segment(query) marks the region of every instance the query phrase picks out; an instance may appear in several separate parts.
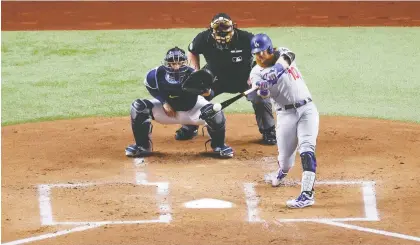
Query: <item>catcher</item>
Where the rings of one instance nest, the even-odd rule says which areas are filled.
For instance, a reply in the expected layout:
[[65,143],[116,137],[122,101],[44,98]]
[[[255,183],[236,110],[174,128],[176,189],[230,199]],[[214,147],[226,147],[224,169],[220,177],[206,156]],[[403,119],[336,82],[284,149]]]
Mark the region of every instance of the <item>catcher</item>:
[[[214,16],[208,29],[198,34],[189,45],[189,49],[188,58],[192,67],[196,70],[200,70],[200,59],[199,55],[202,54],[207,62],[205,68],[210,70],[215,75],[216,79],[211,88],[206,95],[206,99],[210,100],[222,93],[239,93],[243,92],[249,88],[248,80],[253,60],[250,44],[253,34],[236,28],[231,19],[226,13],[219,13]],[[247,98],[252,104],[256,117],[257,124],[264,144],[272,145],[276,144],[275,122],[274,120],[271,102],[269,98],[265,99],[260,97],[255,92],[248,95]],[[193,138],[197,133],[197,126],[189,126],[185,125],[177,131],[175,136],[177,140],[187,140]]]
[[223,158],[233,158],[233,149],[225,144],[225,124],[226,120],[223,111],[213,112],[213,105],[202,96],[197,94],[203,92],[199,89],[191,89],[194,93],[183,89],[183,83],[188,76],[194,84],[201,84],[204,88],[214,81],[211,73],[206,70],[202,70],[193,74],[193,69],[187,65],[187,57],[184,50],[175,47],[168,50],[164,59],[163,65],[149,71],[144,82],[148,91],[155,98],[151,99],[136,99],[131,106],[131,123],[135,144],[130,145],[125,149],[126,156],[133,157],[137,157],[146,155],[152,152],[151,142],[152,124],[152,120],[162,124],[179,124],[202,125],[206,124],[208,132],[211,138],[211,146],[214,152],[218,154]]

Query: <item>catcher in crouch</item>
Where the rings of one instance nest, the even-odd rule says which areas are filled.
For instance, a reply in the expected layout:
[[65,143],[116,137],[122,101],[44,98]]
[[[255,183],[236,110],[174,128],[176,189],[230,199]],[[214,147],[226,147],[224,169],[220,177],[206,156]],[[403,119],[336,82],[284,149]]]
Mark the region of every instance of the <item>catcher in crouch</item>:
[[[168,50],[164,59],[163,65],[149,71],[144,82],[148,91],[155,98],[151,99],[137,99],[132,103],[131,110],[131,123],[135,144],[129,145],[125,150],[126,156],[133,157],[138,157],[152,152],[151,141],[150,137],[152,130],[152,119],[161,124],[172,124],[207,125],[207,129],[210,136],[211,146],[214,152],[225,158],[229,158],[233,157],[233,152],[232,148],[225,144],[225,124],[226,120],[223,111],[215,112],[212,104],[199,94],[187,91],[183,88],[184,82],[188,77],[192,79],[194,69],[187,65],[187,57],[184,50],[175,47]],[[206,78],[213,77],[210,72],[201,70],[197,74],[204,75]],[[200,84],[200,81],[194,81],[193,84]]]

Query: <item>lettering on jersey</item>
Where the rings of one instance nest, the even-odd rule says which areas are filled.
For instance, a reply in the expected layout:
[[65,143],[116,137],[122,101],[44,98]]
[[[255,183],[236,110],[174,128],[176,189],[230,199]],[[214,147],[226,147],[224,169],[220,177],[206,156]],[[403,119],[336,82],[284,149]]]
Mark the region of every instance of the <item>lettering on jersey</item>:
[[165,74],[165,79],[168,83],[173,84],[178,84],[181,82],[179,81],[178,81],[174,79],[172,79],[174,78],[168,75],[170,74]]
[[232,62],[234,63],[238,63],[242,61],[242,56],[237,56],[239,57],[232,57]]

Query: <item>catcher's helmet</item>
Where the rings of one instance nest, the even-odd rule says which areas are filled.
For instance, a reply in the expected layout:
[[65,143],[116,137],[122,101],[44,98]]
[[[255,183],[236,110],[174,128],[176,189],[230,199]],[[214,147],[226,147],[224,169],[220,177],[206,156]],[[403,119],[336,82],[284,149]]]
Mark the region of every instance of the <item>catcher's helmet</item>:
[[212,30],[212,36],[215,40],[216,42],[216,46],[221,49],[226,49],[228,48],[228,44],[232,39],[234,32],[234,24],[230,16],[225,13],[217,13],[212,19],[211,24],[210,22],[210,27]]
[[165,77],[169,83],[181,83],[185,77],[187,72],[189,68],[187,65],[187,57],[184,50],[176,46],[176,47],[169,49],[166,54],[164,60],[163,65],[166,72],[166,75]]
[[251,50],[252,54],[254,54],[267,50],[268,54],[272,54],[274,50],[273,47],[271,39],[265,34],[257,34],[252,38],[251,43]]

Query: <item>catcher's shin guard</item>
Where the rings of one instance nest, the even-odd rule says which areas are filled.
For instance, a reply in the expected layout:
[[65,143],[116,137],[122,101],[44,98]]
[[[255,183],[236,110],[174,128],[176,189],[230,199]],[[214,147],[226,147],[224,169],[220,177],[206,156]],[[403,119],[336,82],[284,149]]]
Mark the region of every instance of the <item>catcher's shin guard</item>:
[[[233,157],[233,149],[229,146],[225,144],[225,135],[226,131],[225,124],[226,120],[223,111],[220,111],[212,115],[208,116],[204,118],[207,124],[207,130],[211,138],[211,146],[214,152],[219,153],[220,156],[224,158],[229,158]],[[201,109],[202,114],[207,111],[212,110],[213,104],[208,104]]]
[[131,123],[133,135],[137,146],[142,147],[146,149],[150,149],[151,145],[150,138],[152,131],[152,123],[151,125],[152,117],[152,109],[153,105],[150,101],[146,100],[142,100],[138,99],[133,102],[131,109]]
[[213,104],[211,104],[211,103],[204,106],[200,109],[201,113],[200,117],[203,116],[202,118],[206,121],[207,125],[207,129],[210,136],[212,140],[211,139],[211,144],[212,148],[219,147],[223,146],[225,141],[225,124],[226,120],[223,111],[220,111],[216,113],[209,113],[207,112],[212,111],[214,112],[213,108]]

